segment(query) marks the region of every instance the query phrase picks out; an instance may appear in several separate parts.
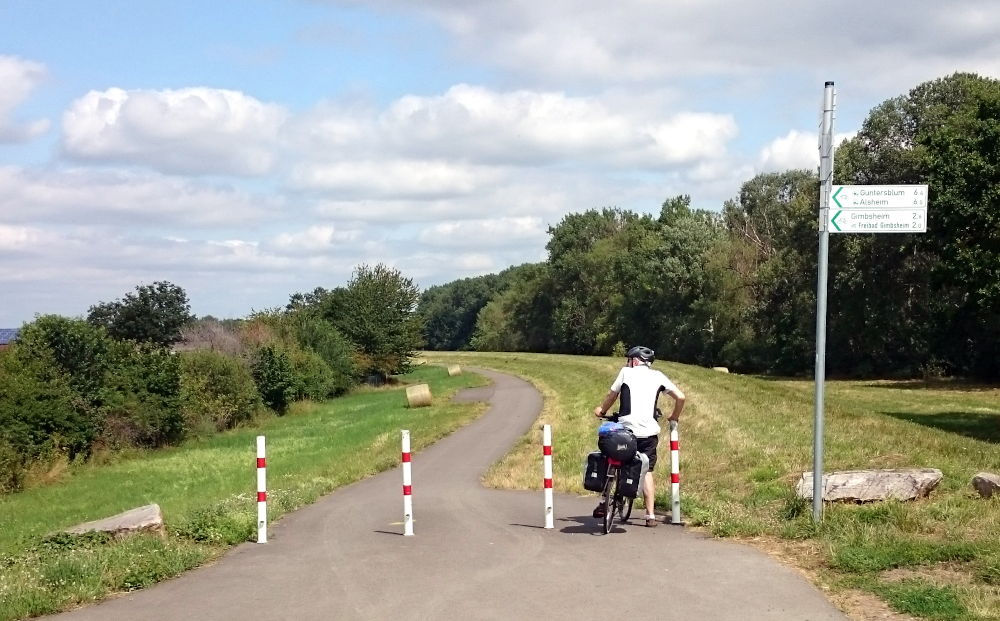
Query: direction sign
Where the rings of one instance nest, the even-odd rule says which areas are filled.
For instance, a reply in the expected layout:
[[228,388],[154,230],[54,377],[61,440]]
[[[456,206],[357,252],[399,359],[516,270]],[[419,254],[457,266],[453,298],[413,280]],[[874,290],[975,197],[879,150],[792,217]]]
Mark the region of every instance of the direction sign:
[[831,233],[915,233],[926,232],[928,192],[928,185],[904,185],[882,186],[860,185],[833,185],[831,196],[831,203],[828,213],[827,230]]
[[831,190],[832,208],[865,209],[894,208],[926,208],[928,195],[928,185],[889,185],[885,186],[865,185],[833,185]]
[[864,209],[838,209],[830,208],[829,233],[909,233],[926,232],[926,209],[884,209],[880,210]]

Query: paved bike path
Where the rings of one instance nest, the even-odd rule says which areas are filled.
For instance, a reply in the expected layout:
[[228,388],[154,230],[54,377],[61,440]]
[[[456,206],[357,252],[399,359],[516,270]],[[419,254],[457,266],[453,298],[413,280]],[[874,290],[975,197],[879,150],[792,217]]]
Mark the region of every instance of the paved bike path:
[[[641,526],[640,515],[604,536],[590,515],[596,496],[555,495],[555,529],[543,530],[543,493],[490,490],[480,487],[479,478],[535,422],[542,405],[540,394],[523,379],[479,369],[493,384],[461,395],[490,401],[489,410],[478,420],[413,456],[414,537],[402,537],[401,475],[398,468],[344,488],[270,526],[268,543],[239,545],[219,561],[153,587],[59,616],[76,621],[92,620],[369,619],[485,619],[537,617],[562,620],[600,618],[715,620],[840,620],[847,619],[801,576],[749,546],[716,540],[665,523],[654,529]],[[559,451],[557,429],[554,450]]]

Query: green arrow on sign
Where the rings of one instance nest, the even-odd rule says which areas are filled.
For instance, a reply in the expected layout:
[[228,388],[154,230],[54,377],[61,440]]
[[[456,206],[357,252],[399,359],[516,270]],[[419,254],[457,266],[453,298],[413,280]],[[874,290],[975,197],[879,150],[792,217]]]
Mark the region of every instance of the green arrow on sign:
[[838,211],[831,219],[831,224],[835,227],[837,231],[841,231],[842,229],[837,225],[836,220],[842,212],[842,210],[838,210]]
[[840,186],[832,196],[833,201],[837,204],[838,208],[843,208],[843,206],[837,200],[837,195],[843,190],[843,186]]

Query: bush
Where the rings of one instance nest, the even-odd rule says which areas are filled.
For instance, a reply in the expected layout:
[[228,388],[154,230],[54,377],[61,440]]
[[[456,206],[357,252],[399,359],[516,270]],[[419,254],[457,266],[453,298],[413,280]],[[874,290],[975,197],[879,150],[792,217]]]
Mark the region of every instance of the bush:
[[180,366],[176,355],[167,350],[152,345],[124,341],[116,342],[111,349],[113,361],[101,392],[102,441],[110,447],[134,446],[156,447],[179,443],[184,438],[184,426],[180,403]]
[[322,400],[327,398],[334,394],[336,382],[333,372],[321,356],[313,351],[305,349],[294,349],[288,354],[292,366],[294,379],[292,389],[293,398],[297,400],[305,399]]
[[281,349],[274,345],[261,345],[253,352],[250,363],[250,369],[260,395],[264,403],[279,413],[283,414],[294,395],[294,375],[292,365],[287,354]]
[[103,328],[92,325],[82,320],[71,319],[55,315],[45,315],[24,326],[19,333],[15,355],[26,361],[39,360],[49,361],[64,374],[74,389],[92,404],[96,404],[109,366],[113,341]]
[[186,429],[196,434],[226,430],[250,419],[263,405],[253,377],[245,364],[241,361],[212,351],[203,350],[182,353],[180,357],[180,405]]
[[70,458],[89,451],[96,431],[95,422],[84,402],[77,396],[66,377],[46,358],[30,359],[18,352],[19,345],[0,355],[0,492],[20,489],[25,471],[31,462],[47,458],[57,452],[66,452]]
[[0,495],[22,489],[27,468],[26,461],[23,454],[16,450],[5,437],[0,436]]
[[355,348],[348,339],[329,322],[317,316],[304,311],[296,311],[285,316],[291,335],[300,346],[316,353],[329,367],[333,384],[329,394],[334,395],[343,394],[355,384],[358,377],[358,370],[354,364]]

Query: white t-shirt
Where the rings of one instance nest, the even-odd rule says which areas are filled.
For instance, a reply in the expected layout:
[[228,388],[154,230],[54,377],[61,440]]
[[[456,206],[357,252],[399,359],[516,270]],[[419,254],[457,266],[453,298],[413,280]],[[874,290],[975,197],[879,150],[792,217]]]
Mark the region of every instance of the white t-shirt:
[[655,410],[659,393],[663,391],[679,392],[674,383],[661,372],[646,365],[640,365],[633,367],[623,367],[612,385],[611,390],[619,393],[619,421],[634,433],[637,439],[657,435],[661,429],[654,417]]

